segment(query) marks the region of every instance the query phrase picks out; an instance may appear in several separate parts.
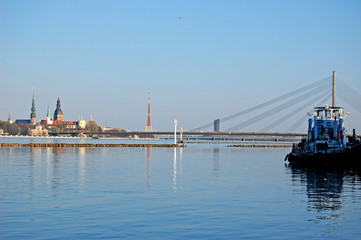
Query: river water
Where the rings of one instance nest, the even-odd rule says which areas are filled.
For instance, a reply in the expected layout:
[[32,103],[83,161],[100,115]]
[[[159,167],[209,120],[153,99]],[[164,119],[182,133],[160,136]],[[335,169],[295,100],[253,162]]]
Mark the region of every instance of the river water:
[[[293,168],[284,163],[284,157],[291,150],[286,148],[230,148],[223,144],[187,144],[187,148],[4,148],[0,148],[0,239],[327,239],[361,239],[361,182],[360,173],[353,169],[315,169]],[[72,142],[124,143],[119,140],[87,140],[37,139],[37,142]],[[0,142],[31,142],[35,139],[0,139]]]

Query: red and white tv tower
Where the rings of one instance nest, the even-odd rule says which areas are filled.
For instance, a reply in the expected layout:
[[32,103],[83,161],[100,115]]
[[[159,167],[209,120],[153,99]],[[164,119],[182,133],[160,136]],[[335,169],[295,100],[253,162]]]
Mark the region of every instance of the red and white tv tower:
[[150,97],[150,89],[149,87],[148,103],[148,110],[147,121],[146,125],[145,132],[151,132],[153,131],[151,121],[151,112]]

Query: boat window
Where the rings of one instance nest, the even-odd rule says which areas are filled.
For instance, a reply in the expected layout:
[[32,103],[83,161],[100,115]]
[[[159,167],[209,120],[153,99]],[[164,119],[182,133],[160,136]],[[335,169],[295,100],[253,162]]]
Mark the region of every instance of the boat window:
[[326,119],[331,119],[331,110],[326,110]]
[[332,118],[336,120],[339,119],[340,115],[340,114],[339,110],[334,110],[333,113]]
[[317,110],[317,111],[316,115],[317,119],[321,119],[322,121],[323,117],[323,111],[321,110]]

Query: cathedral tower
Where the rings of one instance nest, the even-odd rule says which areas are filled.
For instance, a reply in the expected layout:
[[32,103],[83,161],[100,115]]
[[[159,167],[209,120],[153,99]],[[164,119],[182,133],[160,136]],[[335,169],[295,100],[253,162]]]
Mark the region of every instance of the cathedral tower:
[[63,114],[63,113],[60,106],[60,100],[58,97],[56,109],[54,112],[54,116],[53,120],[56,121],[64,121]]

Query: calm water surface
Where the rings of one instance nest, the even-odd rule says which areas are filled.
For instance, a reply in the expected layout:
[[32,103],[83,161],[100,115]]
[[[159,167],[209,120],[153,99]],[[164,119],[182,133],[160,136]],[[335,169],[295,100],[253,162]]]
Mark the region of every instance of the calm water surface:
[[163,148],[0,148],[0,239],[194,239],[361,239],[361,187],[360,174],[351,169],[297,169],[286,166],[283,160],[289,149],[252,149],[228,148],[222,144],[189,144],[185,149]]

